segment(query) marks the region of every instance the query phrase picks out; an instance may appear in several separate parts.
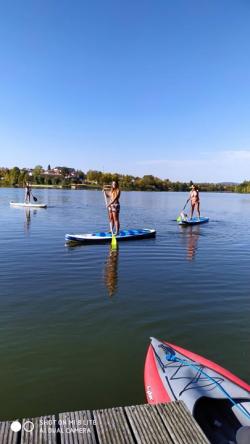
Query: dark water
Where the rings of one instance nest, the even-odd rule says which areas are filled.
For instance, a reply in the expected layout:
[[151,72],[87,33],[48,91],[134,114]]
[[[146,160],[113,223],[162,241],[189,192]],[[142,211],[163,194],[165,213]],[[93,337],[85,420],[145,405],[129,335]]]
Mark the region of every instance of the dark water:
[[157,228],[157,238],[153,239],[121,243],[118,253],[111,253],[108,245],[65,247],[64,233],[87,232],[108,228],[102,193],[97,191],[40,190],[35,193],[40,200],[48,203],[48,209],[30,210],[9,208],[9,200],[22,201],[22,190],[0,189],[1,238],[0,261],[0,349],[1,355],[0,376],[0,419],[48,414],[57,412],[144,402],[143,372],[145,355],[150,336],[166,339],[218,362],[250,382],[250,196],[227,194],[202,194],[203,215],[211,217],[210,223],[199,227],[181,229],[174,221],[186,198],[184,193],[150,193],[130,192],[122,194],[122,226],[129,228]]

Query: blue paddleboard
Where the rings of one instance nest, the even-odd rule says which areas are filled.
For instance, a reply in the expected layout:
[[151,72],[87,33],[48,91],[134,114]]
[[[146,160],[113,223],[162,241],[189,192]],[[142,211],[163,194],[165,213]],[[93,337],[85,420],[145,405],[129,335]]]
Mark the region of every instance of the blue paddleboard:
[[186,220],[182,220],[178,221],[178,224],[181,225],[196,225],[205,223],[209,222],[209,218],[207,217],[203,217],[197,218],[199,217],[192,217],[194,218],[189,218]]
[[[110,242],[112,238],[111,232],[95,232],[97,233],[74,234],[65,234],[65,240],[68,241],[78,242],[85,243],[101,243]],[[155,237],[157,231],[153,229],[132,229],[128,230],[121,230],[115,238],[120,241],[127,240],[132,240],[150,238]]]

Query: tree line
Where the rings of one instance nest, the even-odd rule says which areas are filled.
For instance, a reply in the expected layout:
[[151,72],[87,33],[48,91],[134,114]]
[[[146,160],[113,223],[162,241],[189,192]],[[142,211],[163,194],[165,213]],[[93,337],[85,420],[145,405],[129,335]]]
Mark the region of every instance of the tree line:
[[237,192],[242,193],[250,193],[250,181],[245,181],[243,182],[236,187],[237,188]]
[[[23,187],[27,181],[34,185],[47,186],[53,186],[70,187],[73,185],[80,185],[95,188],[101,188],[104,184],[108,184],[113,180],[119,181],[120,187],[126,190],[157,191],[188,191],[193,182],[182,182],[178,181],[174,182],[168,179],[161,179],[152,175],[145,175],[142,177],[112,173],[108,173],[95,170],[90,170],[85,173],[83,171],[66,167],[58,167],[51,169],[50,164],[45,171],[42,166],[38,165],[32,169],[21,169],[17,167],[11,168],[0,168],[0,185],[7,187]],[[235,192],[250,193],[250,182],[246,181],[238,185],[227,183],[198,183],[200,191],[225,192]]]

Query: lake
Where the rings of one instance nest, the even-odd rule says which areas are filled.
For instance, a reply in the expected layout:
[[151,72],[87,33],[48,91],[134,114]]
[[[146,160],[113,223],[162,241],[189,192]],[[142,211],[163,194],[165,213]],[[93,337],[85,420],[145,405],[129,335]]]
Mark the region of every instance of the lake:
[[187,193],[122,192],[121,215],[122,228],[157,228],[157,238],[120,243],[118,252],[111,252],[109,245],[65,246],[65,233],[87,232],[109,229],[102,193],[98,191],[56,190],[34,190],[38,200],[49,204],[47,209],[28,210],[9,207],[9,201],[23,201],[23,189],[0,189],[0,210],[2,239],[0,253],[0,309],[1,395],[0,420],[62,412],[132,404],[145,402],[143,379],[144,362],[150,336],[164,339],[210,358],[250,382],[250,195],[201,193],[201,214],[210,217],[210,223],[197,227],[178,227],[176,219],[187,198]]

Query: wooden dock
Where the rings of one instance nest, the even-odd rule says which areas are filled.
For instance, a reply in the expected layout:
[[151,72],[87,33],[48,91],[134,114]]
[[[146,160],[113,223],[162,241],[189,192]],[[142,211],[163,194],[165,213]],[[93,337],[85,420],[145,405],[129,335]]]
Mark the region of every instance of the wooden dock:
[[35,418],[27,418],[20,421],[22,428],[16,432],[12,431],[13,426],[11,421],[5,422],[0,422],[0,444],[209,444],[209,442],[194,419],[190,414],[183,402],[173,402],[168,404],[148,405],[139,405],[127,407],[121,407],[90,411],[79,411]]

